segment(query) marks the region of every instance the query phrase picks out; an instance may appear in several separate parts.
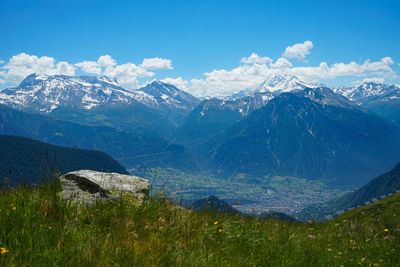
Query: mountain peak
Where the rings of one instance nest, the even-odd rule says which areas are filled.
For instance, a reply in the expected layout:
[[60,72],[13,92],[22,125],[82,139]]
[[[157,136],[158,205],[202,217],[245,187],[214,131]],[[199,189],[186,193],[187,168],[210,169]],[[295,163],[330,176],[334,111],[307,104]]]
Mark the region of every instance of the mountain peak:
[[341,94],[345,96],[349,99],[356,102],[360,103],[371,100],[378,100],[380,101],[389,99],[400,98],[400,88],[395,85],[390,85],[373,81],[367,81],[354,86],[344,86],[336,88],[334,92]]
[[280,83],[281,82],[296,81],[300,81],[300,79],[296,76],[290,74],[282,73],[283,74],[278,74],[268,77],[265,81],[265,83],[274,84]]
[[133,93],[117,85],[116,82],[107,77],[82,76],[52,75],[43,75],[33,73],[26,77],[20,84],[20,85],[12,90],[5,90],[0,93],[0,100],[4,103],[17,108],[36,110],[40,112],[46,113],[50,112],[59,107],[69,107],[76,108],[91,109],[100,105],[129,105],[136,101],[136,95]]
[[45,80],[49,77],[48,75],[33,73],[29,75],[23,80],[22,80],[19,86],[20,87],[31,86],[39,83]]
[[139,88],[138,91],[141,91],[147,94],[152,96],[156,99],[159,104],[165,105],[179,109],[184,110],[190,110],[194,108],[200,101],[200,100],[193,96],[181,90],[175,86],[158,80],[154,80],[142,88]]
[[91,109],[100,106],[121,106],[134,105],[138,102],[150,108],[157,108],[164,107],[186,111],[194,108],[200,101],[193,96],[180,90],[173,85],[158,81],[154,81],[144,87],[137,90],[128,90],[118,85],[117,81],[107,76],[79,76],[53,75],[49,76],[45,75],[31,74],[22,81],[20,85],[13,89],[0,91],[0,102],[15,107],[23,109],[30,109],[45,113],[50,112],[59,107]]
[[355,87],[357,88],[368,89],[366,90],[370,89],[373,89],[382,88],[386,85],[385,84],[376,82],[374,81],[367,81],[363,82],[357,86]]
[[113,79],[105,75],[101,75],[103,76],[99,76],[98,79],[101,81],[108,83],[113,84],[118,86],[119,85],[117,80],[118,79],[114,78]]
[[40,74],[36,73],[33,73],[29,75],[20,83],[19,88],[29,86],[36,85],[42,82],[52,81],[53,80],[66,81],[81,82],[85,82],[93,84],[101,82],[114,85],[119,87],[117,80],[104,75],[96,77],[97,76],[89,76],[85,75],[79,76],[71,76],[59,74],[53,75]]
[[260,91],[262,91],[277,92],[275,91],[286,92],[291,91],[297,89],[311,88],[315,88],[319,86],[320,85],[309,83],[307,83],[301,80],[296,76],[289,74],[284,74],[286,73],[282,74],[279,74],[268,77],[260,86]]
[[170,83],[159,80],[154,80],[150,82],[149,82],[144,86],[138,89],[138,90],[149,91],[153,91],[154,93],[158,92],[158,93],[162,92],[167,93],[165,92],[172,93],[182,93],[187,94],[186,92],[175,85]]
[[163,87],[167,87],[165,86],[171,87],[175,87],[174,85],[167,83],[164,82],[159,80],[155,80],[151,82],[146,85],[161,87],[159,86]]

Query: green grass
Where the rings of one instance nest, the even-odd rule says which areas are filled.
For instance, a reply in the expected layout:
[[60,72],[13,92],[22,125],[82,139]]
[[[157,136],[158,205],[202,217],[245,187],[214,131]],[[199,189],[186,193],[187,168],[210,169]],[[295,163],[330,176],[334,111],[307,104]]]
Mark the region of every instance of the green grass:
[[342,266],[400,266],[400,195],[398,194],[372,205],[346,213],[332,221],[323,224],[311,223],[303,224],[270,220],[266,221],[233,215],[191,212],[171,204],[162,197],[151,198],[140,207],[136,207],[122,201],[115,203],[98,203],[91,207],[79,207],[60,200],[57,196],[58,184],[52,184],[32,189],[20,188],[14,191],[0,193],[0,254],[0,266]]

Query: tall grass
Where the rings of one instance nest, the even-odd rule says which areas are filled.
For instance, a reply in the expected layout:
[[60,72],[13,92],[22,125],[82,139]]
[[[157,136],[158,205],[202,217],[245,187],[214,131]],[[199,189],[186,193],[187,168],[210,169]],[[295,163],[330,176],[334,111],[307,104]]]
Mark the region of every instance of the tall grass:
[[61,200],[57,194],[59,186],[56,182],[35,188],[27,188],[21,187],[16,190],[0,193],[0,266],[7,266],[342,266],[400,266],[400,195],[396,195],[373,205],[343,215],[335,220],[322,224],[311,223],[303,224],[271,220],[265,221],[254,218],[246,218],[236,215],[192,212],[173,205],[162,196],[154,196],[139,207],[131,205],[122,199],[118,202],[110,203],[99,202],[92,206],[80,206]]

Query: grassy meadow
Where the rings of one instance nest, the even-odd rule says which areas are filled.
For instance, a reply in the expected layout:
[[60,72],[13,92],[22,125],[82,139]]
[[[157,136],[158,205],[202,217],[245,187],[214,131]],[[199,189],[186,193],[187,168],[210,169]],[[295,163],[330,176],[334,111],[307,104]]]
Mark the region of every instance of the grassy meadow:
[[134,206],[123,200],[113,203],[98,203],[89,207],[80,207],[60,199],[57,194],[60,186],[56,183],[33,188],[21,188],[0,192],[0,266],[400,266],[400,194],[394,195],[374,204],[348,212],[327,223],[291,223],[273,220],[264,220],[233,215],[203,212],[197,213],[176,206],[161,196],[149,198],[141,207]]

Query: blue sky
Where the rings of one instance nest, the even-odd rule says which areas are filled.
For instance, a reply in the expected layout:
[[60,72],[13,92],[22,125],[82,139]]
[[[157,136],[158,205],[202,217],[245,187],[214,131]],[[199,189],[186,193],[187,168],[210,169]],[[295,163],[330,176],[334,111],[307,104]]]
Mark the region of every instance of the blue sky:
[[[74,67],[74,74],[83,74],[82,68],[74,66],[80,62],[97,62],[100,56],[109,55],[115,61],[114,67],[128,63],[134,64],[137,68],[115,70],[106,72],[102,69],[101,74],[109,74],[126,81],[126,86],[134,87],[148,80],[170,78],[170,80],[200,94],[203,87],[220,87],[223,82],[228,87],[252,87],[252,82],[231,83],[232,77],[240,76],[244,79],[254,79],[255,71],[268,75],[265,69],[240,71],[240,60],[254,53],[265,60],[254,60],[268,66],[280,58],[286,58],[295,67],[317,67],[324,61],[329,69],[319,68],[316,75],[311,75],[312,69],[296,69],[294,73],[311,80],[317,80],[330,84],[352,83],[365,79],[384,79],[388,82],[399,83],[400,43],[400,1],[259,1],[255,0],[183,1],[28,1],[0,1],[0,58],[3,62],[0,68],[1,87],[15,83],[20,79],[10,72],[11,65],[5,69],[11,57],[24,53],[29,56],[54,58],[55,63],[64,61]],[[295,54],[283,56],[286,48],[295,44],[304,44],[308,39],[312,44],[304,57]],[[156,58],[170,60],[169,65],[140,69],[141,64],[145,58]],[[330,70],[336,62],[347,64],[353,61],[360,66],[336,66],[335,70]],[[358,67],[347,75],[346,68]],[[364,64],[367,59],[378,64]],[[130,79],[120,73],[136,76]],[[272,61],[266,60],[268,56]]]

